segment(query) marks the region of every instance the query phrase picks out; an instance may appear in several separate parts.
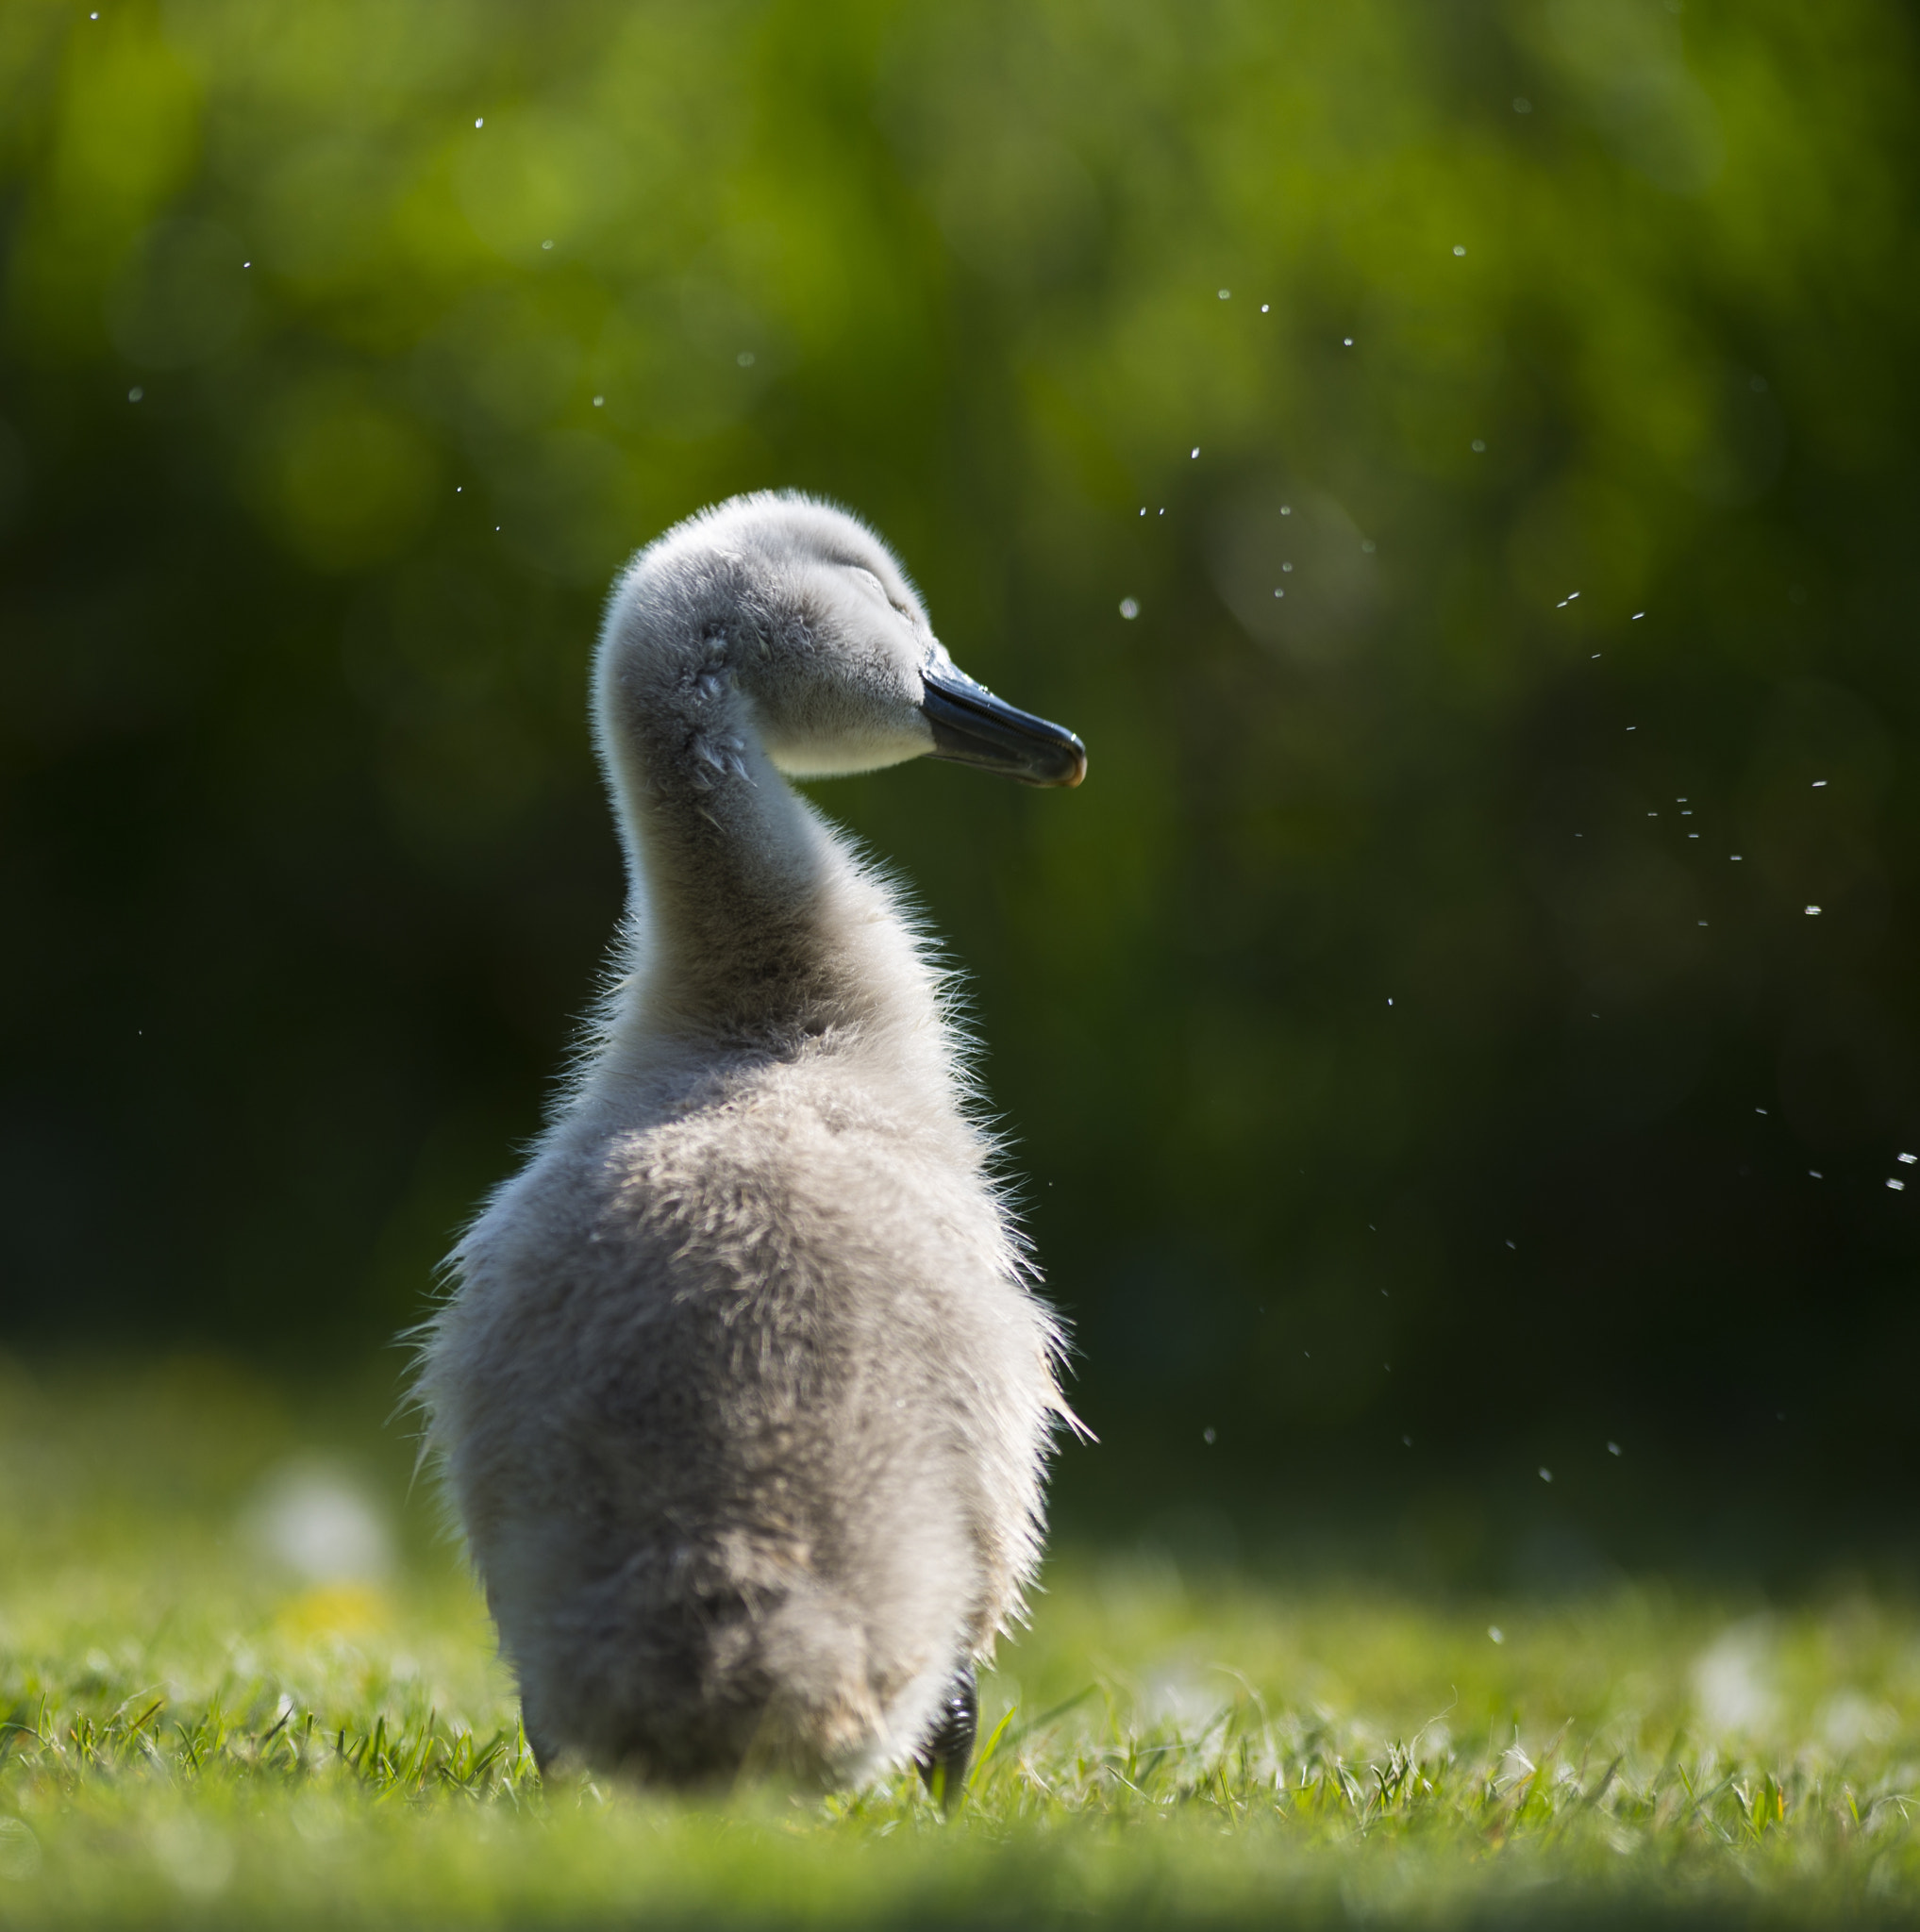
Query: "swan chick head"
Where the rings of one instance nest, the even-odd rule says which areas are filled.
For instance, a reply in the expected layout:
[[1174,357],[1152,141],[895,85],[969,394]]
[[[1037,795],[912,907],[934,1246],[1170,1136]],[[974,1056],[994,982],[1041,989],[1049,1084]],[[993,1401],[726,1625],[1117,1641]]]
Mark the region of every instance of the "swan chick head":
[[917,591],[889,547],[859,519],[835,506],[794,492],[761,492],[729,499],[673,528],[640,555],[616,591],[607,632],[617,654],[626,635],[640,648],[660,633],[643,618],[663,602],[677,608],[707,660],[694,673],[717,687],[725,679],[746,698],[761,746],[776,768],[795,778],[874,771],[922,756],[977,765],[1038,785],[1077,785],[1085,774],[1085,750],[1075,734],[1003,702],[959,669],[934,633]]

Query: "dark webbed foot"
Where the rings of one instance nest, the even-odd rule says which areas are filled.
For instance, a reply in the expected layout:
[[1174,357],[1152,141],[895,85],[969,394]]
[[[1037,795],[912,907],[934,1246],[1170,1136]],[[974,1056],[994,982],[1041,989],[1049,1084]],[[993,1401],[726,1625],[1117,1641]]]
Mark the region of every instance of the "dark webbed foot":
[[927,1789],[949,1817],[959,1808],[975,1746],[977,1727],[977,1703],[975,1669],[970,1661],[961,1665],[942,1699],[932,1729],[915,1756],[915,1763]]

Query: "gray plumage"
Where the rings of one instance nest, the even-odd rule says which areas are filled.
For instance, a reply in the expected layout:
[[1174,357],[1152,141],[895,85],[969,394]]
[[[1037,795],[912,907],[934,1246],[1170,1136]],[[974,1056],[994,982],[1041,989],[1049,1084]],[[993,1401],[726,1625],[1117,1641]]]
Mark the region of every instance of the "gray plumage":
[[954,671],[896,559],[852,516],[797,495],[740,497],[681,524],[642,552],[615,587],[595,663],[593,719],[629,868],[631,893],[613,979],[580,1063],[526,1168],[493,1197],[453,1254],[456,1291],[426,1328],[420,1386],[429,1429],[518,1685],[534,1750],[681,1784],[760,1770],[841,1784],[904,1761],[926,1743],[954,1676],[1019,1614],[1042,1548],[1043,1464],[1054,1424],[1071,1420],[1055,1381],[1060,1329],[1041,1300],[993,1174],[993,1144],[972,1115],[964,1055],[940,981],[893,889],[783,780],[946,755],[1046,783],[1077,783],[1085,760],[1071,735],[1010,709]]

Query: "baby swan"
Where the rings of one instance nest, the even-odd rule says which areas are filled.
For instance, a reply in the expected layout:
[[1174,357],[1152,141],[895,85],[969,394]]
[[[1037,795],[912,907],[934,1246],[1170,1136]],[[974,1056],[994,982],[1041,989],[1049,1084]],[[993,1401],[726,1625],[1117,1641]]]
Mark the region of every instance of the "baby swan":
[[923,755],[983,766],[1041,785],[1077,785],[1086,764],[1077,738],[1004,704],[956,670],[890,550],[850,514],[794,493],[741,496],[682,523],[642,552],[616,586],[595,660],[593,719],[631,876],[622,955],[589,1052],[526,1169],[495,1194],[454,1252],[458,1290],[426,1328],[421,1384],[429,1427],[519,1687],[533,1750],[677,1785],[725,1780],[756,1770],[840,1785],[912,1757],[953,1803],[972,1748],[973,1665],[1019,1609],[1041,1550],[1043,1464],[1055,1421],[1072,1422],[1054,1378],[1060,1331],[1029,1287],[939,986],[892,891],[781,778],[872,770]]

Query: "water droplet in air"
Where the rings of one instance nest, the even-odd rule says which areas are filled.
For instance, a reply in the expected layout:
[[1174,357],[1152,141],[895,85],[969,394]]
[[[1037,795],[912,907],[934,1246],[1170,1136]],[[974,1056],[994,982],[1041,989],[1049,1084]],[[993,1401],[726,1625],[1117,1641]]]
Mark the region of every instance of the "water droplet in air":
[[1811,789],[1823,789],[1827,786],[1828,781],[1823,780],[1812,781]]
[[1277,587],[1274,591],[1274,596],[1277,599],[1284,598],[1285,592],[1284,589]]
[[1230,299],[1230,291],[1227,289],[1222,289],[1218,291],[1218,300],[1225,301]]
[[1354,341],[1353,338],[1344,338],[1343,341],[1343,346],[1352,346]]
[[755,352],[748,350],[743,350],[736,358],[737,365],[743,368],[749,368],[754,366],[756,361]]
[[137,403],[142,400],[144,392],[142,387],[135,386],[128,390],[128,401]]
[[1270,305],[1263,303],[1261,307],[1261,312],[1263,314],[1268,313]]
[[1487,446],[1483,439],[1474,439],[1470,446],[1474,453],[1484,453]]
[[1819,1171],[1809,1170],[1809,1174],[1810,1177],[1817,1179],[1823,1178],[1823,1174]]
[[474,125],[476,130],[484,127],[484,117],[476,117]]
[[1915,1164],[1916,1157],[1911,1153],[1902,1152],[1895,1157],[1901,1164]]
[[1489,1639],[1496,1645],[1503,1644],[1505,1640],[1503,1631],[1498,1625],[1490,1625],[1487,1632]]
[[555,244],[551,239],[543,240],[541,246],[543,251],[551,251]]
[[1610,1440],[1607,1444],[1608,1451],[1611,1456],[1620,1457],[1623,1453],[1620,1445],[1615,1441]]
[[1457,258],[1464,258],[1466,251],[1463,245],[1455,244],[1452,249],[1453,256]]
[[1362,539],[1361,546],[1361,551],[1366,554],[1375,554],[1377,546],[1373,539]]
[[1403,1444],[1410,1448],[1413,1446],[1413,1440],[1411,1435],[1403,1435],[1402,1440]]
[[1139,615],[1140,607],[1136,599],[1129,596],[1123,599],[1119,606],[1119,611],[1123,619],[1131,621]]
[[1899,1191],[1904,1191],[1905,1181],[1896,1177],[1890,1177],[1885,1184],[1889,1190]]
[[1538,1469],[1539,1479],[1550,1484],[1553,1480],[1552,1472],[1547,1468],[1543,1466]]
[[1217,1432],[1215,1428],[1210,1425],[1203,1430],[1203,1441],[1210,1446],[1217,1441]]
[[1529,114],[1532,110],[1532,105],[1529,100],[1525,97],[1514,97],[1512,104],[1513,111],[1520,114]]
[[1291,506],[1286,505],[1282,505],[1280,508],[1280,514],[1283,516],[1288,516],[1292,514],[1292,510]]
[[1821,907],[1815,904],[1808,904],[1804,909],[1807,916],[1819,916],[1822,910]]
[[595,395],[593,399],[593,407],[597,408],[605,407],[605,395]]
[[1200,453],[1199,447],[1194,445],[1190,454],[1191,458],[1196,458]]
[[1644,611],[1632,613],[1632,619],[1629,621],[1637,621],[1643,618],[1646,613]]

